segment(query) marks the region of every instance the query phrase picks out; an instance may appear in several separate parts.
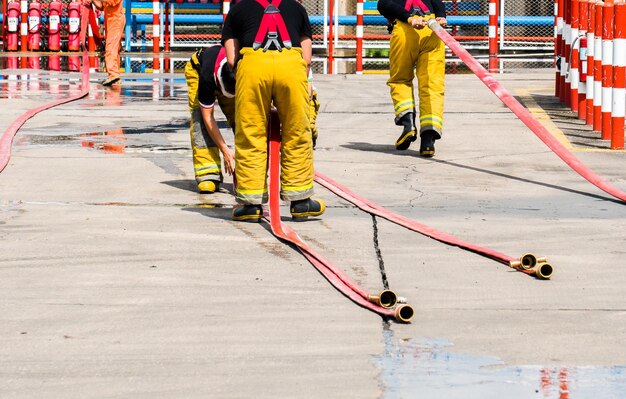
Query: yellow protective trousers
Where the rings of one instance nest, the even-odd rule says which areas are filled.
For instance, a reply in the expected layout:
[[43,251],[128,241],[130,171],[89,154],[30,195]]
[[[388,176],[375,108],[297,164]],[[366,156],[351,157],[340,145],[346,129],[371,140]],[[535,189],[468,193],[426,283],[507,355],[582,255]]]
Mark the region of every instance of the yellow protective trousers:
[[244,204],[261,204],[267,201],[267,138],[268,116],[272,105],[276,106],[281,123],[281,198],[286,201],[291,201],[309,198],[313,193],[313,150],[309,116],[310,112],[307,77],[307,67],[300,48],[263,51],[246,47],[241,50],[242,59],[237,63],[236,86],[236,110],[235,151],[237,185],[236,200]]
[[[414,70],[417,77],[419,100],[419,118],[420,133],[429,130],[435,130],[441,137],[443,125],[444,92],[445,78],[445,49],[444,44],[429,27],[416,29],[406,22],[397,21],[394,26],[390,43],[390,77],[387,83],[389,87],[394,107],[396,124],[400,124],[400,118],[410,112],[415,112],[415,103],[413,86]],[[424,19],[430,19],[435,17],[431,14]]]
[[104,20],[106,36],[105,37],[105,64],[108,75],[108,78],[120,78],[120,63],[121,41],[125,26],[125,17],[123,9],[123,2],[120,0],[108,0],[104,2]]
[[[210,137],[202,117],[198,95],[199,77],[199,73],[193,66],[191,62],[187,62],[185,69],[185,75],[188,88],[188,103],[190,114],[190,134],[193,157],[194,172],[197,183],[208,180],[221,182],[223,176],[221,170],[222,163],[219,149]],[[217,95],[216,97],[222,111],[225,115],[230,126],[233,127],[235,105],[234,98],[231,99],[221,95]],[[196,57],[195,53],[192,57]]]

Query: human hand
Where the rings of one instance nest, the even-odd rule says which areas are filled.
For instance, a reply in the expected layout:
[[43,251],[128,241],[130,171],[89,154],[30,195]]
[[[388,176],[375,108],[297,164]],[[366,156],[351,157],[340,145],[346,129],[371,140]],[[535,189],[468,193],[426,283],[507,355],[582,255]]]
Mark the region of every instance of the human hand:
[[91,4],[91,0],[82,0],[83,7],[84,6],[90,6]]
[[447,26],[447,22],[446,18],[442,17],[438,17],[437,16],[436,21],[441,27],[443,27]]
[[225,170],[228,175],[233,175],[235,171],[235,163],[234,154],[230,149],[226,149],[223,153],[224,159],[224,164]]
[[426,25],[426,23],[423,18],[418,16],[413,16],[409,21],[410,24],[413,28],[417,29],[421,29],[425,27]]

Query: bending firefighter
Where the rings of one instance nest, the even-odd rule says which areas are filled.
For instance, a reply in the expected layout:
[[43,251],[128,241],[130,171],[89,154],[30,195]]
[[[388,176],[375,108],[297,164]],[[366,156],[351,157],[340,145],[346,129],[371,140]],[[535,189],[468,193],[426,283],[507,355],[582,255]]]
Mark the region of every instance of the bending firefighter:
[[442,136],[443,124],[445,62],[445,51],[444,44],[428,26],[425,22],[435,17],[439,25],[446,26],[445,6],[441,0],[378,0],[378,11],[390,21],[392,37],[390,43],[390,76],[388,82],[394,107],[396,125],[403,126],[403,130],[395,144],[397,150],[406,150],[417,137],[415,101],[413,87],[414,69],[417,77],[419,100],[419,131],[421,139],[420,155],[424,157],[432,157],[435,152],[434,142]]
[[109,86],[120,81],[120,64],[121,42],[126,20],[123,9],[123,4],[122,0],[83,0],[83,4],[88,5],[92,4],[98,9],[104,11],[104,21],[106,38],[105,39],[105,64],[108,76],[101,84],[105,86]]
[[307,78],[312,53],[311,28],[308,16],[303,6],[294,0],[273,0],[272,4],[266,0],[242,0],[232,7],[225,21],[222,36],[230,65],[236,66],[236,118],[235,135],[237,188],[235,200],[244,205],[233,210],[233,220],[259,222],[262,215],[262,204],[267,201],[267,127],[268,117],[272,104],[276,107],[282,125],[281,142],[281,199],[291,202],[290,211],[295,220],[321,215],[326,210],[323,200],[313,200],[313,152],[308,84]]
[[214,108],[216,101],[225,115],[230,126],[234,128],[234,121],[235,101],[234,97],[235,87],[235,78],[226,60],[224,47],[217,45],[195,52],[185,66],[185,75],[188,88],[188,103],[191,116],[190,123],[190,132],[193,157],[194,171],[199,193],[212,193],[218,190],[219,186],[223,179],[220,151],[224,157],[224,166],[228,174],[233,174],[235,169],[234,154],[227,146],[221,134],[214,115]]

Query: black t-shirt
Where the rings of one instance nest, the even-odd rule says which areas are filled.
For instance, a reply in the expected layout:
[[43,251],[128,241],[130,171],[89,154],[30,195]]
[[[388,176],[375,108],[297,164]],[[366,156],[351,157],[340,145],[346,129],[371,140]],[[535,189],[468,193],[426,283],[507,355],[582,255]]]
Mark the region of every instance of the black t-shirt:
[[[406,22],[411,15],[409,12],[404,9],[406,0],[379,0],[377,6],[379,13],[388,19],[391,20],[397,19]],[[427,6],[431,13],[434,13],[436,17],[441,17],[445,18],[446,16],[445,6],[442,0],[421,0]]]
[[[241,47],[252,47],[264,13],[264,7],[255,0],[240,0],[231,8],[223,26],[222,37],[222,42],[229,39],[238,39]],[[301,47],[301,38],[304,37],[312,38],[312,31],[308,15],[303,6],[294,0],[282,0],[279,6],[280,13],[284,21],[293,47]],[[276,49],[274,45],[270,45],[269,49]],[[265,46],[266,38],[263,42],[263,47]],[[284,38],[279,37],[281,42]]]
[[215,92],[219,89],[216,81],[215,80],[215,65],[221,46],[217,45],[202,49],[198,58],[200,64],[198,93],[198,99],[201,105],[206,108],[214,106],[216,99]]

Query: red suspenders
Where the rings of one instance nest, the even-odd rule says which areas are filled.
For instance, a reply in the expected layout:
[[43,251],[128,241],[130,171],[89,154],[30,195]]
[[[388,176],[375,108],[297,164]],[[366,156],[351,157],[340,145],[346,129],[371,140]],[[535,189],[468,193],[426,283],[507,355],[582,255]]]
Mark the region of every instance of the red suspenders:
[[271,5],[267,0],[256,0],[265,10],[257,33],[253,45],[253,49],[256,50],[260,48],[266,36],[267,38],[267,42],[262,51],[267,51],[271,44],[273,43],[279,51],[282,51],[282,47],[278,39],[279,35],[285,48],[290,49],[292,46],[290,38],[284,21],[278,8],[280,4],[281,0],[274,0]]

